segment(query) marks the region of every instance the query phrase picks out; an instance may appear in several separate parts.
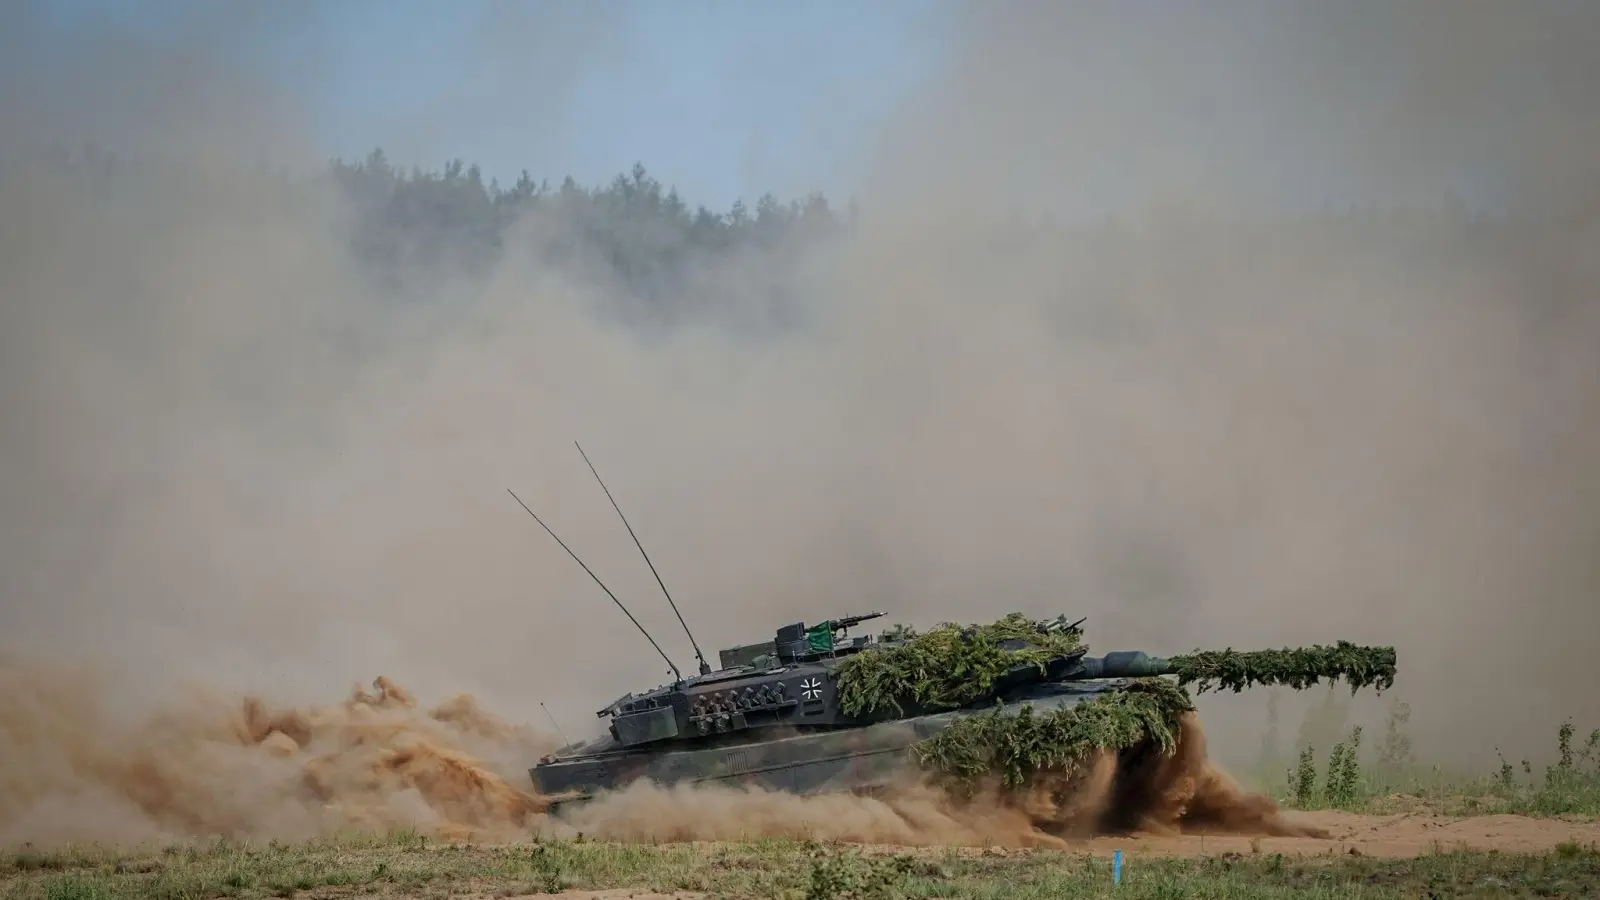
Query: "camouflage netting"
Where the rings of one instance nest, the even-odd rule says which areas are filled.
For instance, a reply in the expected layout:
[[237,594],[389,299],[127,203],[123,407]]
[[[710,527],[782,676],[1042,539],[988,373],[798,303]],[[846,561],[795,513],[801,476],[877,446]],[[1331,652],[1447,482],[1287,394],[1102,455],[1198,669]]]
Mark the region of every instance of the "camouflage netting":
[[[955,709],[981,698],[991,690],[996,679],[1020,664],[1032,663],[1041,667],[1046,659],[1081,647],[1081,632],[1059,619],[1041,623],[1014,612],[989,625],[960,626],[946,622],[921,635],[906,627],[894,633],[906,643],[875,648],[846,658],[837,669],[838,698],[843,710],[851,716],[887,707],[903,712],[906,702],[929,708]],[[1014,651],[1000,647],[1002,641],[1024,639],[1031,645]]]
[[1167,755],[1175,750],[1181,716],[1194,708],[1186,690],[1162,678],[1131,683],[1127,689],[1105,694],[1085,703],[1040,714],[1025,704],[1012,716],[999,709],[961,719],[941,733],[916,745],[916,757],[923,767],[960,780],[975,780],[992,774],[999,776],[1006,787],[1015,788],[1024,784],[1039,770],[1075,778],[1100,749],[1114,752],[1149,741]]
[[1239,692],[1245,687],[1283,685],[1298,690],[1313,686],[1323,679],[1334,681],[1341,677],[1348,682],[1353,692],[1363,687],[1375,686],[1379,692],[1393,686],[1396,669],[1396,654],[1393,647],[1365,647],[1340,640],[1335,647],[1314,646],[1306,648],[1243,652],[1229,649],[1220,651],[1199,651],[1170,658],[1180,684],[1197,683],[1199,693],[1224,688]]
[[[1169,658],[1176,680],[1158,677],[1129,680],[1124,688],[1071,707],[1038,713],[1026,703],[1013,715],[999,709],[962,719],[915,749],[922,766],[963,781],[997,774],[1006,786],[1016,787],[1043,770],[1073,778],[1101,750],[1118,751],[1148,742],[1167,755],[1175,749],[1181,717],[1195,708],[1185,685],[1196,684],[1199,691],[1280,685],[1298,689],[1344,678],[1353,690],[1374,685],[1380,692],[1394,684],[1396,655],[1393,647],[1364,647],[1341,641],[1334,646],[1260,651],[1201,651]],[[901,628],[894,636],[905,642],[861,652],[841,663],[836,675],[841,706],[849,715],[916,704],[928,709],[955,709],[988,695],[997,678],[1020,664],[1042,665],[1051,656],[1084,648],[1081,632],[1060,619],[1040,623],[1015,613],[986,626],[943,624],[923,634]],[[1006,650],[1000,643],[1020,637],[1029,646]]]
[[[947,623],[921,634],[902,626],[894,635],[905,642],[861,652],[842,661],[836,673],[841,709],[852,716],[889,707],[901,713],[909,703],[928,709],[958,709],[987,695],[997,678],[1022,663],[1040,666],[1052,656],[1083,648],[1081,630],[1067,626],[1063,617],[1041,623],[1014,612],[989,625],[959,625]],[[1380,692],[1394,684],[1396,654],[1393,647],[1367,647],[1340,640],[1335,646],[1257,651],[1199,651],[1170,658],[1179,685],[1197,684],[1199,691],[1280,685],[1300,690],[1323,681],[1347,680],[1353,690],[1374,685]],[[1001,647],[1002,641],[1024,639],[1030,646],[1014,650]]]

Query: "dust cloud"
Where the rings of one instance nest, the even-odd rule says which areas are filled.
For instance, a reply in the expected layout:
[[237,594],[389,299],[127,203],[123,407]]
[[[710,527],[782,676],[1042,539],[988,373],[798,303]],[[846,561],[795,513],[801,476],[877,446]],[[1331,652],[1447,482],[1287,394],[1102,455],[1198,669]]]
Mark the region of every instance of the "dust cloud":
[[196,687],[147,716],[123,723],[105,705],[113,695],[92,670],[6,657],[0,661],[0,722],[5,726],[7,765],[0,773],[0,846],[81,841],[168,842],[222,836],[239,839],[307,839],[341,832],[410,829],[451,839],[511,837],[528,833],[546,809],[544,800],[512,786],[527,760],[554,749],[556,742],[534,731],[502,721],[462,694],[428,710],[387,677],[375,680],[371,691],[356,689],[337,706],[275,707],[256,695],[239,699]]
[[845,793],[803,797],[746,785],[659,785],[641,781],[558,815],[544,797],[523,788],[527,763],[558,748],[549,735],[500,719],[463,694],[428,709],[394,680],[381,676],[337,705],[279,706],[259,696],[224,696],[198,684],[149,714],[122,722],[105,704],[113,694],[93,669],[6,657],[0,660],[0,722],[6,727],[8,766],[0,772],[0,847],[91,841],[172,843],[216,837],[265,841],[404,830],[447,841],[500,842],[536,835],[638,841],[733,840],[778,837],[919,845],[1069,846],[1069,842],[1111,832],[1179,833],[1196,826],[1215,832],[1316,836],[1319,832],[1283,820],[1269,797],[1244,794],[1208,761],[1198,719],[1187,716],[1175,755],[1146,754],[1119,772],[1112,755],[1103,754],[1083,778],[1060,783],[1047,780],[1023,793],[984,784],[968,796],[909,773],[875,797]]
[[[242,695],[299,710],[383,671],[426,697],[466,692],[512,722],[542,721],[542,701],[572,738],[593,733],[593,709],[666,677],[649,645],[504,491],[514,488],[607,583],[685,670],[688,640],[571,443],[580,440],[624,508],[707,654],[789,623],[875,608],[912,624],[989,619],[999,610],[1085,616],[1092,647],[1160,652],[1349,640],[1396,645],[1418,753],[1484,764],[1495,749],[1539,755],[1562,717],[1600,720],[1589,662],[1600,620],[1600,355],[1596,38],[1600,11],[1581,5],[1521,4],[1512,20],[1486,4],[1397,3],[1314,9],[1240,4],[1146,15],[1107,6],[980,6],[958,23],[944,68],[861,143],[858,223],[832,244],[784,260],[806,316],[781,338],[753,339],[711,322],[640,331],[597,318],[616,285],[540,251],[583,227],[554,210],[515,224],[492,272],[470,277],[445,265],[400,287],[373,285],[347,250],[353,213],[328,183],[295,176],[314,143],[306,98],[202,31],[177,49],[117,33],[84,40],[65,79],[10,77],[26,56],[8,56],[4,146],[92,139],[119,154],[103,178],[69,177],[8,158],[0,174],[0,629],[11,690],[0,729],[6,788],[0,831],[12,839],[221,829],[297,833],[327,826],[320,806],[282,799],[308,777],[303,758],[388,714],[452,729],[415,709],[343,707],[298,736],[239,738]],[[370,816],[466,818],[412,801],[461,769],[427,758],[420,774],[373,777],[351,802]],[[152,771],[193,774],[167,819],[105,786],[131,763],[108,736],[137,735]],[[1261,702],[1251,695],[1201,699],[1219,759],[1255,748]],[[737,297],[769,283],[775,251],[760,248],[695,273],[706,294]],[[168,729],[172,696],[199,682],[218,704],[200,732]],[[52,667],[93,667],[99,694]],[[497,772],[520,795],[528,755]]]
[[[1396,645],[1418,753],[1449,764],[1494,765],[1493,747],[1548,758],[1559,720],[1600,721],[1587,663],[1600,622],[1600,468],[1600,305],[1594,296],[1600,204],[1599,12],[1579,4],[1341,3],[1337,6],[1202,3],[1138,12],[1124,4],[1013,4],[964,16],[952,63],[882,136],[869,183],[893,225],[861,237],[853,274],[872,300],[851,297],[885,362],[867,378],[886,402],[880,440],[856,436],[893,473],[863,501],[899,512],[901,570],[934,572],[910,589],[948,613],[966,596],[1028,598],[1030,611],[1071,607],[1089,615],[1088,640],[1097,647],[1281,646],[1346,638]],[[1248,759],[1261,732],[1261,696],[1202,698],[1219,756]],[[1008,235],[1013,210],[1055,214],[1064,224],[1055,235],[975,241],[973,234]],[[1385,702],[1362,697],[1354,712],[1372,724]]]
[[1285,818],[1270,797],[1243,791],[1207,757],[1204,733],[1197,717],[1190,715],[1183,721],[1177,750],[1171,757],[1149,752],[1119,771],[1116,756],[1103,752],[1083,775],[1065,780],[1039,779],[1025,791],[1008,790],[997,783],[980,785],[972,790],[947,790],[935,780],[909,776],[872,797],[843,794],[797,796],[756,787],[721,785],[677,785],[668,788],[642,781],[568,812],[547,833],[569,835],[577,833],[618,840],[728,841],[769,837],[892,844],[907,846],[942,845],[1068,848],[1078,841],[1109,833],[1178,834],[1202,829],[1213,833],[1321,837],[1326,832]]

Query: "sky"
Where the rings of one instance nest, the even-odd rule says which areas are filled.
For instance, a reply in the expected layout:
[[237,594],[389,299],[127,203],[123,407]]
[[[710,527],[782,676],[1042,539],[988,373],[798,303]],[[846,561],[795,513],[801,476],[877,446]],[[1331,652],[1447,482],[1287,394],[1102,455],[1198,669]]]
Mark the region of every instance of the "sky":
[[938,50],[936,5],[895,0],[847,9],[839,1],[798,4],[711,2],[573,5],[442,4],[412,1],[392,5],[380,25],[365,3],[346,4],[333,31],[346,36],[322,114],[327,142],[341,154],[360,154],[380,135],[394,159],[463,157],[507,181],[524,167],[537,177],[571,174],[585,184],[603,181],[640,163],[691,197],[723,210],[738,196],[750,204],[767,189],[788,197],[814,189],[842,189],[843,167],[856,139],[931,68]]
[[[960,8],[957,0],[882,0],[872,3],[705,0],[283,0],[14,0],[0,45],[0,104],[11,78],[15,93],[69,98],[93,130],[162,129],[174,96],[194,99],[174,128],[194,126],[193,106],[213,103],[218,128],[238,128],[237,106],[262,110],[246,143],[304,134],[312,161],[361,158],[380,146],[391,161],[436,171],[456,157],[507,185],[525,170],[536,179],[602,184],[640,164],[690,202],[721,211],[769,192],[788,200],[818,189],[838,201],[859,194],[876,140],[938,131],[957,114],[975,125],[949,131],[932,164],[911,180],[1005,176],[1007,199],[1071,218],[1135,206],[1157,194],[1281,207],[1454,200],[1494,207],[1532,172],[1570,165],[1564,157],[1525,165],[1528,135],[1573,132],[1554,146],[1582,147],[1591,63],[1571,62],[1595,36],[1570,2],[1549,0],[1545,16],[1478,6],[1439,28],[1439,4],[1354,0],[1340,5],[1264,0],[1085,3],[1044,15],[1050,4]],[[908,130],[884,123],[893,115],[914,116],[919,95],[932,97],[932,124]],[[206,69],[174,64],[173,47],[211,52],[226,65]],[[116,82],[160,69],[163,80],[143,92]],[[1004,119],[1016,134],[990,142],[988,119]],[[218,71],[243,75],[241,84],[206,85]],[[143,63],[110,63],[131,46]],[[972,91],[985,99],[965,106],[957,99]],[[1056,193],[1041,197],[1041,171]]]
[[48,70],[73,64],[68,41],[92,32],[134,37],[157,46],[184,40],[209,46],[304,104],[319,150],[328,157],[359,158],[380,145],[391,161],[435,170],[457,156],[507,184],[525,169],[537,179],[572,176],[588,186],[607,181],[639,163],[691,200],[724,211],[739,197],[749,206],[765,191],[792,198],[816,189],[832,195],[850,192],[848,164],[858,139],[937,66],[948,16],[938,1],[890,0],[864,5],[828,0],[802,4],[708,0],[573,3],[398,0],[345,0],[335,3],[288,2],[278,6],[192,1],[61,0],[24,6],[39,21],[31,56]]

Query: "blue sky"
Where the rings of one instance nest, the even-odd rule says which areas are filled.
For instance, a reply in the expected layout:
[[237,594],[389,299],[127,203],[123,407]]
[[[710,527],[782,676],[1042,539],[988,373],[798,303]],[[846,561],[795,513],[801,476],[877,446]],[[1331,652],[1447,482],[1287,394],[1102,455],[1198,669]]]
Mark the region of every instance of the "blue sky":
[[744,2],[525,4],[510,11],[502,4],[378,1],[346,4],[328,31],[342,36],[322,126],[336,152],[355,155],[381,141],[400,157],[441,160],[454,155],[480,162],[488,172],[510,179],[524,166],[537,177],[571,174],[587,184],[608,179],[638,161],[694,198],[724,209],[739,195],[750,201],[767,188],[789,196],[814,187],[842,190],[840,165],[871,125],[935,65],[939,48],[935,3],[885,0],[871,4]]
[[453,156],[481,164],[486,174],[510,182],[525,168],[538,179],[572,175],[585,184],[601,183],[641,162],[664,182],[676,184],[687,199],[724,210],[739,196],[750,203],[766,189],[790,197],[815,188],[839,197],[851,190],[843,165],[873,124],[938,65],[945,43],[941,0],[876,0],[872,3],[693,0],[487,2],[483,0],[285,0],[280,4],[194,0],[33,0],[33,52],[47,68],[71,65],[69,52],[86,33],[130,35],[152,46],[208,46],[299,100],[327,156],[361,157],[378,145],[396,162],[436,169]]

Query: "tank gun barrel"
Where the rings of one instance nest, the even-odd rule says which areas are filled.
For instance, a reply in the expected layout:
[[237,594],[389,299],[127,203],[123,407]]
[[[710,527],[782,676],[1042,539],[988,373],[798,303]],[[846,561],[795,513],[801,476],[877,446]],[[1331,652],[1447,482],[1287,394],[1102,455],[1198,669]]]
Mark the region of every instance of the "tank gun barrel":
[[[1248,651],[1222,650],[1200,651],[1168,657],[1153,656],[1141,651],[1111,652],[1102,657],[1080,656],[1074,665],[1066,662],[1069,656],[1058,657],[1047,668],[1047,680],[1071,681],[1107,678],[1136,678],[1175,675],[1181,685],[1195,684],[1200,692],[1223,688],[1236,692],[1250,686],[1284,685],[1300,690],[1323,681],[1345,680],[1353,690],[1370,686],[1382,690],[1392,686],[1396,672],[1396,652],[1392,646],[1362,646],[1341,640],[1335,645]],[[1066,665],[1065,671],[1051,667]]]
[[1079,661],[1079,670],[1061,680],[1087,680],[1092,679],[1152,677],[1177,674],[1178,669],[1169,659],[1150,655],[1142,651],[1113,651],[1101,657],[1082,657]]

